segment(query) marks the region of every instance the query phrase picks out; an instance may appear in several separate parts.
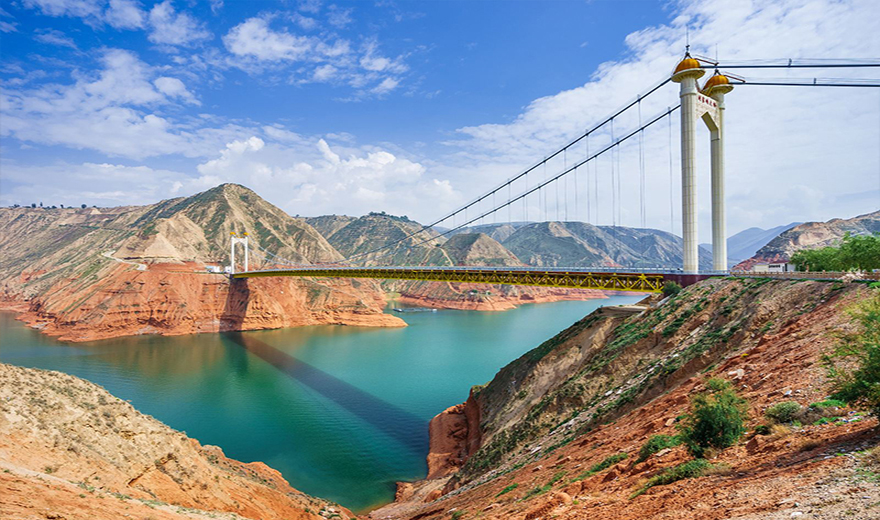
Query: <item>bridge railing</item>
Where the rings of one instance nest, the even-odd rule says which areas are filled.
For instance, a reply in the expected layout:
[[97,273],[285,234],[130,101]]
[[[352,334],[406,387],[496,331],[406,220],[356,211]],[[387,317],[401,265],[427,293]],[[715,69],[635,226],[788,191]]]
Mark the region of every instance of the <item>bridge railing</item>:
[[[595,273],[645,274],[682,274],[683,270],[679,268],[660,267],[646,268],[600,267],[535,266],[405,266],[348,266],[317,264],[308,264],[265,269],[260,271],[317,270],[325,271],[330,270],[408,270],[431,271],[496,271],[500,272],[513,271],[546,272]],[[697,274],[706,275],[727,275],[728,271],[701,271]]]
[[758,278],[793,279],[816,280],[840,280],[844,279],[867,280],[880,281],[880,272],[842,272],[838,271],[804,272],[799,271],[791,272],[764,272],[742,271],[730,271],[730,276]]

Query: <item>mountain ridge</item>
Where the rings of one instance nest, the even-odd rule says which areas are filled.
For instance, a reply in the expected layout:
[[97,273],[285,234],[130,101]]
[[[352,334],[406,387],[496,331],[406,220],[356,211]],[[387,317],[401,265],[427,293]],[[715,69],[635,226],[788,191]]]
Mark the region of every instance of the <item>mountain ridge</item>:
[[[137,334],[181,334],[321,324],[343,324],[373,326],[404,326],[403,320],[384,313],[385,295],[377,283],[370,280],[279,278],[230,282],[224,275],[205,273],[205,265],[228,264],[229,233],[249,231],[253,253],[263,248],[305,264],[340,260],[343,256],[304,220],[291,217],[242,185],[224,184],[193,196],[169,199],[150,205],[113,208],[65,209],[0,208],[0,241],[5,253],[0,260],[0,297],[3,307],[22,312],[20,319],[43,332],[66,340],[81,341]],[[269,266],[271,259],[254,258],[253,267]]]

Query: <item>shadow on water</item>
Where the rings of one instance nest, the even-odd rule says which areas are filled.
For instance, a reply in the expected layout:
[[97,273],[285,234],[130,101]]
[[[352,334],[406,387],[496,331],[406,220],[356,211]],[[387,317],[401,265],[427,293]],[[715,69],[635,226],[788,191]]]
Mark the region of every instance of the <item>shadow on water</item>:
[[293,379],[316,391],[417,454],[425,454],[428,449],[428,423],[415,415],[362,390],[284,352],[264,342],[239,332],[223,332],[223,336],[265,361]]
[[240,331],[246,313],[247,301],[250,291],[246,279],[232,279],[227,297],[226,308],[222,319],[224,327],[227,331],[221,335],[273,366],[286,375],[316,391],[417,454],[422,455],[428,452],[428,422],[419,417],[358,388],[255,338],[247,336]]

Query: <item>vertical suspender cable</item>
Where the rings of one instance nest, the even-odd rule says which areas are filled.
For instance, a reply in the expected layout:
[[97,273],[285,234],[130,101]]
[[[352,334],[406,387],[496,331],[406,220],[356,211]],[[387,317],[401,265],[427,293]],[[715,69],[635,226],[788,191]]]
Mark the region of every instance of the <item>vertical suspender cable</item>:
[[616,201],[614,185],[615,173],[614,148],[614,123],[612,118],[611,123],[611,140],[612,148],[610,149],[611,175],[611,185],[612,203],[611,207],[612,219],[612,226],[616,226]]
[[[543,186],[540,191],[543,191],[543,204],[544,208],[543,213],[544,220],[545,222],[549,220],[548,218],[549,214],[547,202],[547,195],[546,191]],[[546,183],[547,178],[546,167],[546,157],[543,164],[543,168],[544,182]]]
[[[590,163],[585,164],[586,174],[585,182],[586,186],[586,222],[591,222],[591,211],[590,196],[591,198],[590,189]],[[586,143],[586,158],[589,158],[589,136],[585,139]]]
[[595,218],[594,222],[597,226],[600,220],[599,213],[600,213],[599,194],[599,167],[598,160],[594,160],[594,196]]
[[615,145],[616,153],[617,191],[616,190],[617,198],[617,221],[618,225],[622,226],[622,201],[621,192],[622,174],[622,170],[620,164],[620,148],[619,143],[616,147]]
[[[567,181],[568,177],[567,174],[564,178],[564,187],[563,191],[564,201],[564,217],[567,222],[568,220],[568,210],[567,206],[568,198]],[[567,171],[567,167],[566,150],[568,149],[563,149],[563,171]]]
[[668,120],[668,133],[669,137],[668,142],[669,155],[670,199],[670,231],[673,235],[675,230],[674,223],[674,184],[675,186],[673,168],[673,149],[672,126],[672,119],[671,110],[668,106],[667,116]]
[[641,105],[641,98],[639,98],[638,109],[638,114],[639,128],[641,128],[639,135],[639,157],[640,179],[640,224],[642,228],[646,228],[646,186],[645,171],[644,148],[644,128],[642,128]]
[[553,182],[555,194],[555,219],[557,222],[560,221],[560,215],[559,192],[559,184],[557,180]]

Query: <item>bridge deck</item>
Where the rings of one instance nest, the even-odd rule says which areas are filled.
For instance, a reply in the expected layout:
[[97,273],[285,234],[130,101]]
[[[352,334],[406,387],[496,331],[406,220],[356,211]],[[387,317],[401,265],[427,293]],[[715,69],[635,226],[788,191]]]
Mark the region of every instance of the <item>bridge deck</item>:
[[686,285],[707,278],[711,274],[684,274],[680,272],[622,270],[581,269],[569,268],[555,269],[524,267],[520,268],[467,267],[345,267],[306,266],[290,269],[274,269],[234,273],[232,278],[248,278],[284,276],[395,279],[468,283],[577,288],[636,292],[661,292],[664,282],[671,280]]

